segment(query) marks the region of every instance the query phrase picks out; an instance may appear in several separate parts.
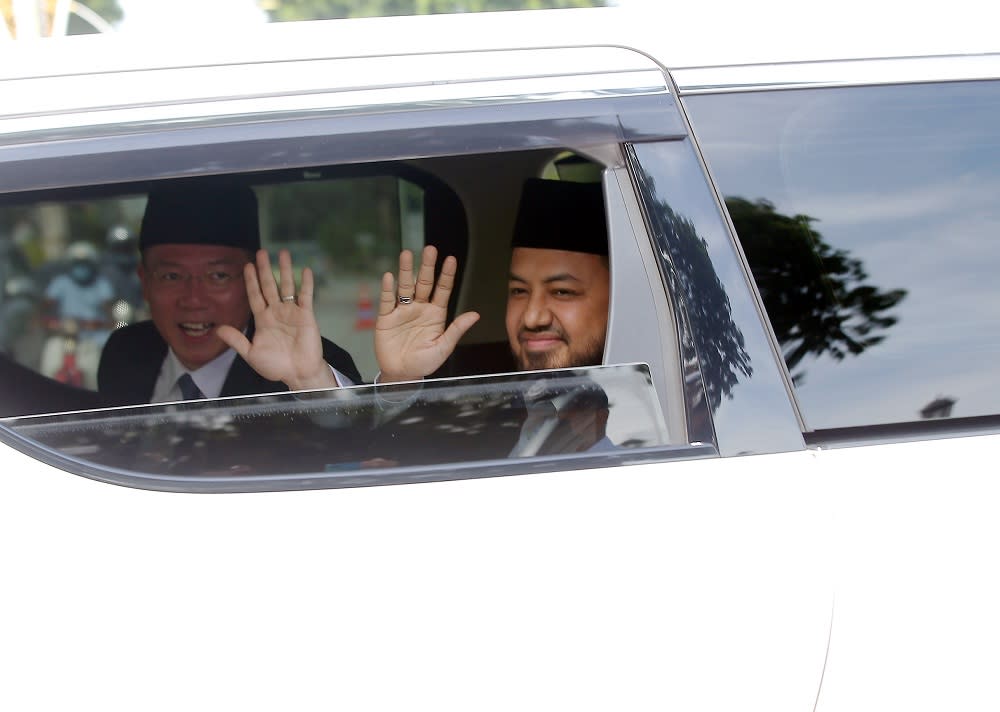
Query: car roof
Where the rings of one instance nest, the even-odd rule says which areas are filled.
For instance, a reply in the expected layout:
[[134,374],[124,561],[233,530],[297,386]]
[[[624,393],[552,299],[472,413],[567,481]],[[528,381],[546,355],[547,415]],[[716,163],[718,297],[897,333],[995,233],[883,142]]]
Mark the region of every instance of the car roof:
[[678,3],[650,4],[647,8],[615,7],[453,14],[274,23],[227,32],[193,26],[183,37],[142,34],[89,35],[0,43],[0,79],[218,64],[529,48],[596,45],[628,47],[650,55],[667,68],[677,68],[827,60],[987,53],[1000,50],[992,20],[998,11],[971,0],[957,0],[944,12],[918,12],[894,2],[842,2],[804,12],[792,4],[774,0],[768,3]]

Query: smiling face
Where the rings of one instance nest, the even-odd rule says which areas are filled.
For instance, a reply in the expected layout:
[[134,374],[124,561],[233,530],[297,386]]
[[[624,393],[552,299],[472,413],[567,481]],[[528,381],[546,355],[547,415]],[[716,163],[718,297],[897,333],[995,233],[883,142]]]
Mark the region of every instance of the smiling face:
[[532,370],[599,365],[602,360],[607,327],[609,299],[609,271],[606,257],[580,252],[518,247],[512,253],[506,317],[507,335],[514,356],[520,370]]
[[146,301],[156,328],[184,366],[191,370],[199,368],[223,353],[228,347],[216,334],[216,326],[227,324],[242,330],[248,325],[250,309],[243,278],[243,267],[249,260],[247,252],[239,248],[211,245],[159,244],[145,249],[138,271]]

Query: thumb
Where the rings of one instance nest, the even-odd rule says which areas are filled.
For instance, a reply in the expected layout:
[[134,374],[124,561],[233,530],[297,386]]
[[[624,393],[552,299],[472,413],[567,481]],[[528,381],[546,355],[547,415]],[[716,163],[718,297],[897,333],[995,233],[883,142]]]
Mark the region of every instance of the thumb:
[[228,346],[234,349],[242,358],[246,359],[251,347],[251,343],[241,331],[230,325],[222,325],[216,328],[216,333],[221,340]]
[[447,348],[449,353],[453,351],[461,338],[480,318],[479,312],[466,312],[456,317],[439,339],[440,343]]

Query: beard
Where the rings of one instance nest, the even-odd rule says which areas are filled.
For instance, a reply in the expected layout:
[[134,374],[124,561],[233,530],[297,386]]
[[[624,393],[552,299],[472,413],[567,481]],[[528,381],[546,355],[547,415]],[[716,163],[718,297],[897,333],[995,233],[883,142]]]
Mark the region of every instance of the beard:
[[[543,352],[529,352],[523,349],[520,355],[512,352],[518,370],[543,370],[592,366],[600,365],[603,361],[604,341],[604,334],[577,345],[567,339],[561,330],[556,332],[563,341],[565,348],[559,348]],[[553,328],[549,327],[544,332],[554,332]],[[530,333],[530,330],[523,329],[521,333]]]

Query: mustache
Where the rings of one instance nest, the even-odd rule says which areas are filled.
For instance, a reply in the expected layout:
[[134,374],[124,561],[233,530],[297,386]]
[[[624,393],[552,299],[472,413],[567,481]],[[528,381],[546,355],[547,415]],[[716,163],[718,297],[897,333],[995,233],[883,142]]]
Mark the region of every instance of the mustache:
[[566,341],[565,332],[560,328],[550,324],[549,326],[532,328],[530,327],[521,327],[518,332],[518,339],[523,340],[528,337],[539,336],[543,336],[549,338],[556,338]]

